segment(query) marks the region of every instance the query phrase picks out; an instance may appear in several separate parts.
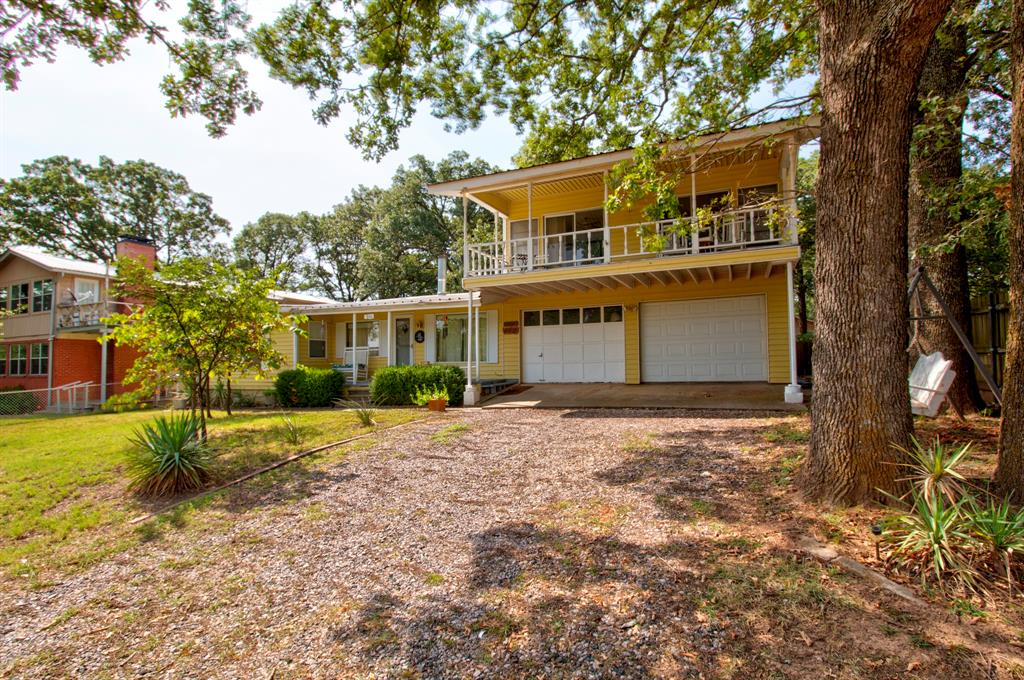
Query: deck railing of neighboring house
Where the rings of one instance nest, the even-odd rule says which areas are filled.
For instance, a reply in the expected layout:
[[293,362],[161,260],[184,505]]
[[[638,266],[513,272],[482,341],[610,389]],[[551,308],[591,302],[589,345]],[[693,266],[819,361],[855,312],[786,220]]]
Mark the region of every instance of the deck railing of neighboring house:
[[784,209],[774,206],[761,206],[718,213],[700,218],[686,218],[613,226],[588,230],[512,239],[496,242],[473,243],[468,245],[468,277],[482,277],[558,267],[598,264],[621,260],[690,255],[796,243],[796,219],[785,214]]
[[102,326],[102,319],[114,313],[126,311],[126,305],[120,302],[103,300],[105,301],[86,302],[82,303],[71,301],[63,301],[58,304],[56,319],[57,326],[61,329],[74,329],[97,328]]

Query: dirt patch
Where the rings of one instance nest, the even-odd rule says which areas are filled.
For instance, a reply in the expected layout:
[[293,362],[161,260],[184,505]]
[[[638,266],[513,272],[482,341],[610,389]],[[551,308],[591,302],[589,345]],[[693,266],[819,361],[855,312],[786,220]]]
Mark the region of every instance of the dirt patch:
[[[0,669],[13,676],[161,674],[170,677],[558,677],[947,678],[1012,677],[1021,670],[1008,643],[1018,634],[1011,624],[980,620],[965,625],[940,608],[923,610],[795,550],[799,535],[821,531],[820,510],[803,506],[790,483],[803,443],[807,417],[705,412],[622,410],[471,410],[394,430],[343,456],[239,487],[148,542],[61,583],[41,590],[0,592]],[[990,645],[981,653],[962,642],[975,637]]]

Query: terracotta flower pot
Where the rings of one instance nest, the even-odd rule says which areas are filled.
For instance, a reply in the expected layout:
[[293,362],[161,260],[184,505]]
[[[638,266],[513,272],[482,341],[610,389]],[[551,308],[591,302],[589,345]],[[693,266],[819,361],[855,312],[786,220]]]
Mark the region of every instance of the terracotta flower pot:
[[442,412],[446,410],[447,400],[443,399],[434,399],[427,402],[428,410],[433,411]]

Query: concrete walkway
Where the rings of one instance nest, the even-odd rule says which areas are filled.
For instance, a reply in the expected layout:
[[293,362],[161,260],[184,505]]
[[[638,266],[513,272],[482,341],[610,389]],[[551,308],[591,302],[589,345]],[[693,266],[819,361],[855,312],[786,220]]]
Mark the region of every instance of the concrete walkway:
[[502,394],[482,404],[484,408],[691,408],[714,409],[800,411],[807,409],[804,404],[786,404],[783,397],[784,386],[757,382],[735,383],[674,383],[631,385],[615,384],[535,384],[520,392]]

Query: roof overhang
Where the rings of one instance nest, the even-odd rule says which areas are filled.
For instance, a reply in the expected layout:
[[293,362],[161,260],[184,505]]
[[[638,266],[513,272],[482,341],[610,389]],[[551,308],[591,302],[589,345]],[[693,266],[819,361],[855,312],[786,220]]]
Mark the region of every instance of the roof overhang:
[[[427,185],[428,193],[452,197],[472,194],[479,191],[489,191],[536,182],[543,182],[577,175],[603,171],[633,157],[634,148],[603,153],[572,160],[551,163]],[[694,152],[712,150],[726,150],[743,146],[758,140],[786,136],[801,144],[819,135],[820,117],[816,116],[794,118],[717,133],[703,135],[693,140],[675,142],[668,144],[669,150],[677,152]]]
[[797,244],[747,250],[665,257],[651,259],[574,267],[540,269],[529,272],[465,279],[464,287],[480,292],[482,304],[489,304],[522,295],[560,294],[597,290],[653,288],[667,286],[694,286],[717,283],[768,278],[785,271],[786,264],[799,260],[800,250]]
[[[469,293],[453,293],[451,294],[382,299],[314,305],[289,305],[284,307],[289,311],[310,316],[320,316],[385,312],[401,312],[442,309],[447,309],[466,306],[469,302]],[[480,295],[473,293],[473,306],[480,306]]]

